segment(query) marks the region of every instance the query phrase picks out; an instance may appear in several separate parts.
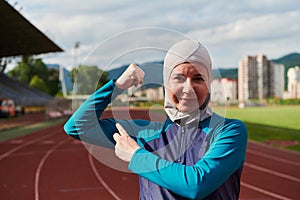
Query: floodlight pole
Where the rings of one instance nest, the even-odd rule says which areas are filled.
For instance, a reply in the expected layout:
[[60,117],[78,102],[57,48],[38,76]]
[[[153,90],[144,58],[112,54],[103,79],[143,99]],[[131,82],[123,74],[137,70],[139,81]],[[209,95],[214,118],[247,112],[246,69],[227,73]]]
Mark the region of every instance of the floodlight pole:
[[80,46],[80,42],[78,40],[76,43],[75,41],[74,48],[74,66],[76,69],[77,65],[77,52],[78,54],[77,50],[78,50]]

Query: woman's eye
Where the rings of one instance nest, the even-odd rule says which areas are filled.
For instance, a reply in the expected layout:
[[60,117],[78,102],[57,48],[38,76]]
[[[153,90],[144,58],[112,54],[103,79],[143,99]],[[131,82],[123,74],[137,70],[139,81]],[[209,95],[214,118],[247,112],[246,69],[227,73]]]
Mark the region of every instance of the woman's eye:
[[176,76],[175,75],[174,80],[179,81],[184,81],[186,79],[184,77],[180,76]]
[[201,77],[196,77],[195,76],[194,81],[201,82],[199,81],[203,81],[205,80]]

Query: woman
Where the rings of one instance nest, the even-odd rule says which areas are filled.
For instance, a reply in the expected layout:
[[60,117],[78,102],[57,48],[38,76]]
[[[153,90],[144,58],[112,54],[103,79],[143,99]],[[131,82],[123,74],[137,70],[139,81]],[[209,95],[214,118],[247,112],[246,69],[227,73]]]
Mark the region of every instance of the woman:
[[214,199],[231,200],[238,199],[240,188],[240,179],[245,158],[247,139],[247,130],[241,121],[223,118],[212,111],[209,105],[211,69],[211,59],[206,49],[199,42],[191,40],[183,40],[172,46],[168,51],[165,57],[163,74],[165,90],[165,110],[168,116],[167,120],[163,122],[151,122],[143,120],[117,120],[112,118],[99,120],[103,111],[112,100],[123,90],[143,82],[144,73],[136,64],[131,64],[127,69],[116,81],[112,80],[93,94],[73,115],[65,125],[65,132],[74,137],[98,145],[115,147],[115,155],[122,160],[127,161],[129,170],[139,175],[140,193],[140,199],[152,199],[156,200],[165,199]]

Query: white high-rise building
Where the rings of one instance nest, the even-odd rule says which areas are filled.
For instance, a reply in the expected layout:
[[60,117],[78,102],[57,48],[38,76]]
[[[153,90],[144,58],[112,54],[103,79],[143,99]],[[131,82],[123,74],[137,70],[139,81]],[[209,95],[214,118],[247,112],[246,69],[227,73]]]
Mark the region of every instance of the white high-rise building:
[[291,68],[288,71],[288,91],[290,98],[299,99],[300,97],[300,70],[299,66],[295,66],[297,67]]
[[285,80],[284,74],[285,72],[284,65],[282,64],[273,63],[274,69],[274,97],[279,98],[283,98],[284,94],[284,90]]
[[238,71],[238,94],[239,102],[243,104],[248,102],[252,100],[261,100],[265,98],[272,97],[276,97],[283,98],[284,82],[284,70],[283,65],[276,64],[268,60],[266,56],[261,54],[256,56],[246,56],[240,61]]

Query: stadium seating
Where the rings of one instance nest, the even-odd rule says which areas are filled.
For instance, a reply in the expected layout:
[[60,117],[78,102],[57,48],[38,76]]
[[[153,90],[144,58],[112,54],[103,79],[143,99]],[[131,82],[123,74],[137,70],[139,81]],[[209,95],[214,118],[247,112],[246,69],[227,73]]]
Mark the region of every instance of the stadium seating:
[[30,106],[43,106],[53,98],[53,97],[44,92],[29,86],[25,83],[18,81],[8,77],[7,75],[3,74],[0,73],[0,98],[12,98],[15,102],[15,104],[23,107]]

